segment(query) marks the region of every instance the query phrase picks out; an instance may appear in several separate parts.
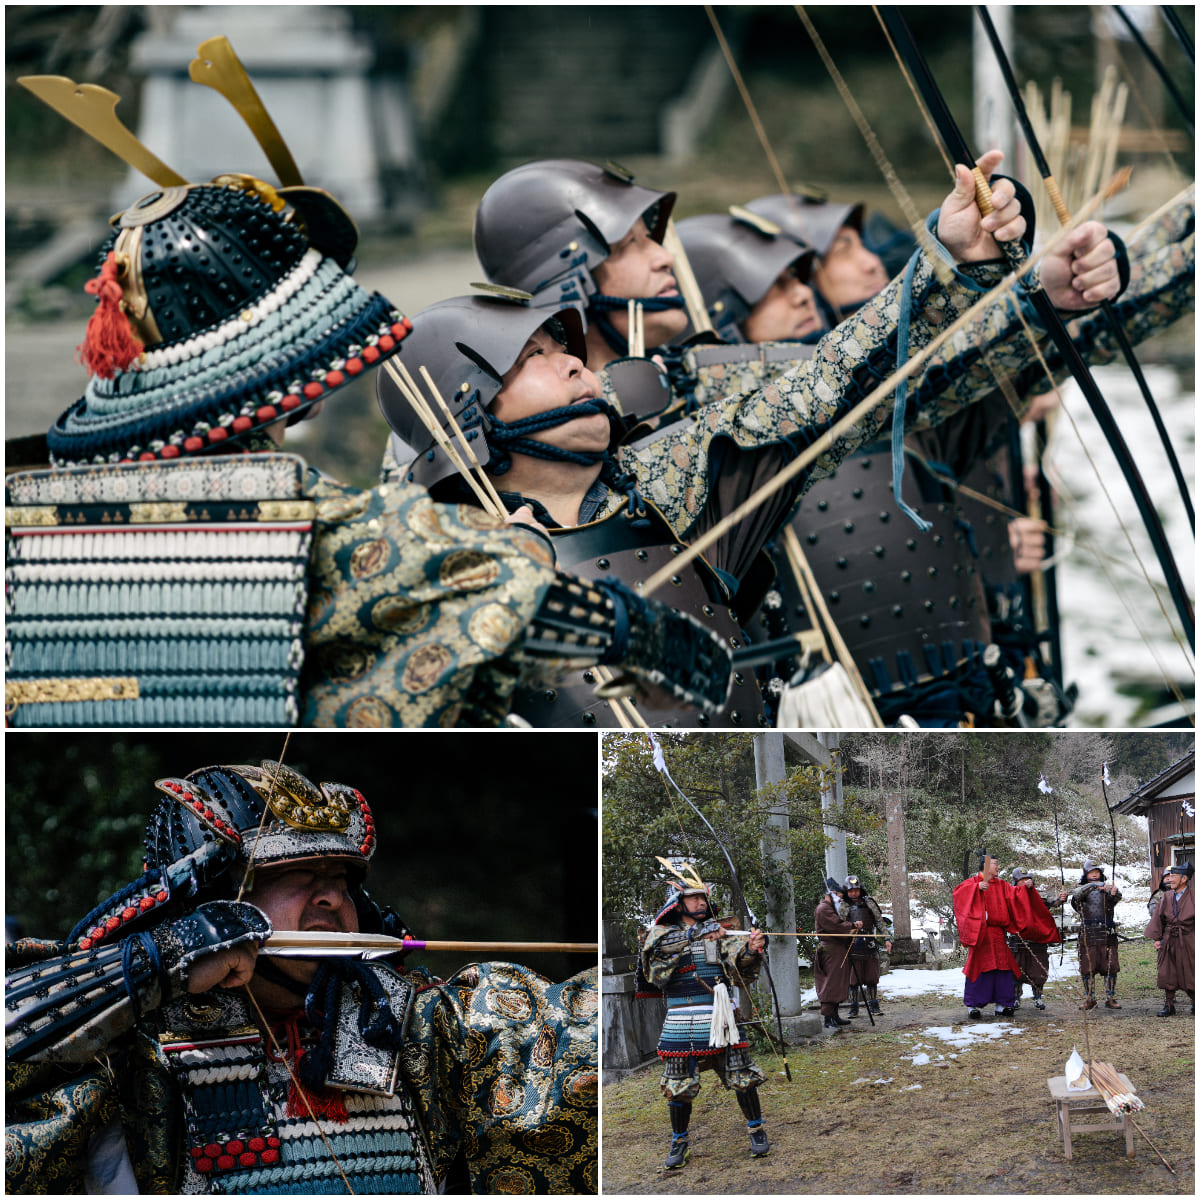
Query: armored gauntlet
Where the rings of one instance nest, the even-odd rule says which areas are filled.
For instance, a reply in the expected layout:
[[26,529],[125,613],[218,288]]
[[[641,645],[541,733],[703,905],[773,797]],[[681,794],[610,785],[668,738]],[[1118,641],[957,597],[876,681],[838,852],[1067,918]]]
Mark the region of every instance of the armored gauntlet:
[[199,957],[251,942],[260,943],[273,933],[269,922],[259,909],[245,902],[211,901],[178,919],[144,932],[131,933],[114,943],[73,949],[8,972],[6,982],[6,1053],[12,1061],[84,1061],[101,1052],[114,1038],[135,1024],[138,1018],[186,992],[189,970]]
[[694,705],[712,714],[720,710],[729,695],[732,673],[731,655],[719,639],[693,618],[656,601],[643,598],[614,579],[588,582],[560,574],[547,594],[526,635],[524,649],[527,654],[579,666],[599,664],[619,666],[636,678],[667,691],[682,704]]

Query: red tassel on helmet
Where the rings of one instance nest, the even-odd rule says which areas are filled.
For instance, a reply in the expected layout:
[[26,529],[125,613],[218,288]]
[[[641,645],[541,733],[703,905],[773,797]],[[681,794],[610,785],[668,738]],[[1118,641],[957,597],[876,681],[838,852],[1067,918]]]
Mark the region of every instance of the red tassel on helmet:
[[99,296],[99,302],[87,325],[84,342],[76,349],[89,373],[107,379],[113,378],[117,371],[127,369],[143,350],[143,346],[133,335],[130,324],[121,308],[123,290],[117,278],[117,264],[115,252],[110,251],[98,277],[84,285],[87,293]]

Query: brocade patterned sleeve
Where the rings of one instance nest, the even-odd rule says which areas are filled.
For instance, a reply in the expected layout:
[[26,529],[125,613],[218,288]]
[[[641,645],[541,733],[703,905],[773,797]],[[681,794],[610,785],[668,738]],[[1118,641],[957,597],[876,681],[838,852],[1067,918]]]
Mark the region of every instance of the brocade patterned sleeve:
[[454,724],[481,690],[490,693],[496,719],[502,718],[518,672],[506,663],[554,577],[553,552],[541,535],[521,525],[506,526],[475,506],[435,504],[424,489],[408,484],[386,484],[368,491],[356,490],[311,472],[308,492],[317,503],[306,630],[303,724],[347,726],[444,726]]
[[[686,531],[697,522],[713,488],[711,464],[720,438],[730,441],[737,450],[779,446],[785,461],[815,441],[894,370],[903,282],[898,278],[858,311],[823,337],[809,360],[801,361],[754,392],[711,402],[697,413],[695,419],[640,449],[623,452],[622,462],[636,470],[643,493],[658,506],[676,530]],[[929,259],[922,253],[916,261],[908,332],[910,357],[932,340],[1003,276],[1003,264],[975,264],[968,270],[952,270],[943,282]],[[893,400],[889,395],[815,461],[805,477],[805,485],[833,473],[848,454],[877,439],[889,421]],[[738,497],[724,497],[723,505],[727,510]]]
[[472,1193],[596,1193],[598,1182],[598,981],[595,967],[556,985],[520,965],[487,962],[466,968],[444,983],[423,989],[414,999],[400,1069],[420,1098],[437,1175],[441,1180],[460,1150],[464,1152]]

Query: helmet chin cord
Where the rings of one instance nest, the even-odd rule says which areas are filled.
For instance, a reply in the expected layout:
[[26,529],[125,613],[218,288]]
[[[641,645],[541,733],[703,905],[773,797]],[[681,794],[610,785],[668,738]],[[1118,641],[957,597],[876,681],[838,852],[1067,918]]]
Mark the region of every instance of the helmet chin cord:
[[603,415],[614,421],[618,419],[616,411],[606,400],[588,399],[511,422],[502,422],[489,414],[491,426],[486,435],[488,446],[492,456],[488,466],[492,475],[503,475],[511,466],[513,452],[545,460],[565,462],[587,466],[602,462],[608,456],[608,449],[596,451],[574,451],[533,440],[529,435],[562,425],[586,416]]
[[616,330],[607,314],[612,311],[627,311],[631,299],[642,306],[643,312],[658,312],[685,308],[683,296],[643,298],[626,298],[597,293],[590,297],[588,313],[612,350],[623,358],[629,354],[629,341]]

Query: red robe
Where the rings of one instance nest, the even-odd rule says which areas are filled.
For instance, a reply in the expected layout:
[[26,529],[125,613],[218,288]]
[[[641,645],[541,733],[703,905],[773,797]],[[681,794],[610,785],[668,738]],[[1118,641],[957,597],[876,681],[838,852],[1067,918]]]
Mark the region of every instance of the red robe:
[[980,891],[978,885],[982,878],[981,873],[966,880],[954,889],[953,898],[956,923],[962,943],[970,948],[963,971],[969,980],[974,981],[983,973],[994,970],[1009,970],[1019,980],[1021,973],[1007,945],[1005,935],[1009,930],[1027,936],[1014,903],[1015,889],[1008,883],[998,878],[991,881],[986,891]]
[[1017,931],[1022,939],[1032,944],[1055,944],[1061,940],[1059,930],[1045,901],[1035,888],[1012,887],[1012,908],[1018,924]]

